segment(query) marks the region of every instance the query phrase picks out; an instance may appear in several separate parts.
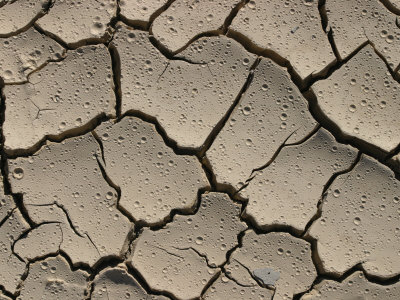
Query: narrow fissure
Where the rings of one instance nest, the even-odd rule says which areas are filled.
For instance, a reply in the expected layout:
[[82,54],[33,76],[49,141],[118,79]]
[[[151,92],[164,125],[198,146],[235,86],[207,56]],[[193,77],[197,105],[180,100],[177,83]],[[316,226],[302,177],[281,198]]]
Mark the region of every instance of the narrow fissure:
[[137,110],[128,110],[119,118],[117,119],[116,124],[126,117],[135,117],[147,123],[153,124],[157,132],[161,137],[164,141],[165,145],[172,149],[175,154],[179,155],[183,155],[194,156],[198,153],[198,149],[187,147],[178,146],[176,141],[170,138],[163,127],[160,124],[156,117],[151,116],[147,114]]
[[[268,161],[263,165],[252,170],[250,175],[249,176],[246,180],[243,186],[240,187],[236,192],[236,194],[238,194],[248,186],[253,179],[257,176],[258,172],[262,171],[270,166],[276,159],[282,150],[286,147],[297,146],[302,144],[309,140],[312,136],[316,134],[317,132],[321,127],[318,123],[306,136],[303,137],[303,138],[296,142],[287,144],[287,142],[290,138],[297,130],[295,130],[287,136],[287,137],[283,142],[277,149],[269,161]],[[249,200],[246,200],[246,206],[248,201]]]
[[[48,37],[53,40],[59,44],[64,48],[68,50],[76,50],[81,47],[93,45],[98,45],[106,43],[112,38],[112,33],[106,30],[102,37],[95,37],[83,39],[76,42],[70,43],[65,42],[64,40],[55,34],[42,28],[38,23],[35,23],[31,25],[40,33]],[[108,26],[107,24],[107,28],[113,28]]]
[[314,223],[316,221],[321,217],[322,213],[322,208],[325,198],[326,198],[328,189],[330,188],[334,181],[337,177],[348,173],[352,171],[359,162],[361,158],[362,154],[361,152],[358,152],[357,156],[350,166],[346,169],[335,173],[330,177],[326,184],[325,184],[319,200],[317,204],[317,210],[313,217],[310,219],[306,225],[302,235],[303,237],[308,234],[308,232],[310,228]]
[[331,48],[336,58],[337,62],[341,62],[342,60],[340,53],[338,49],[334,40],[334,33],[332,28],[330,28],[330,29],[327,33],[328,40],[331,46]]
[[246,92],[250,85],[254,77],[254,72],[261,60],[258,56],[249,70],[248,76],[239,93],[234,101],[223,117],[214,127],[210,133],[207,137],[199,152],[199,157],[203,157],[209,149],[215,140],[230,118],[232,114],[235,109],[239,104],[243,96]]
[[69,50],[73,50],[70,46],[61,39],[55,35],[51,33],[44,30],[41,26],[36,23],[35,23],[32,25],[34,29],[42,35],[47,37],[53,40],[61,46],[67,51]]
[[98,155],[95,155],[98,163],[99,168],[105,181],[106,181],[108,185],[116,191],[117,195],[116,207],[121,213],[123,215],[132,223],[134,224],[137,222],[131,214],[124,208],[119,204],[121,197],[121,191],[120,187],[113,183],[113,182],[108,176],[104,167],[97,156]]

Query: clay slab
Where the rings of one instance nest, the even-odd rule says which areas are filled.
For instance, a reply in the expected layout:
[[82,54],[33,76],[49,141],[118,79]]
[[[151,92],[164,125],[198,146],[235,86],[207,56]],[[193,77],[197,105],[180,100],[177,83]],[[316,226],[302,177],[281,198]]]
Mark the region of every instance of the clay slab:
[[250,85],[231,115],[228,121],[218,135],[206,154],[210,162],[218,183],[239,187],[247,180],[255,169],[267,163],[282,144],[298,142],[309,134],[317,124],[309,112],[307,102],[291,80],[287,72],[269,59],[262,59],[254,72],[254,77]]
[[[23,193],[27,212],[37,220],[48,221],[57,221],[64,224],[67,215],[72,225],[84,239],[88,238],[96,251],[91,247],[72,247],[74,243],[68,245],[69,241],[65,240],[66,246],[60,245],[64,250],[69,249],[71,257],[87,264],[92,265],[104,256],[112,255],[119,256],[131,226],[129,220],[116,208],[117,193],[107,182],[102,175],[96,155],[99,150],[99,146],[94,137],[90,134],[66,140],[61,143],[46,145],[37,153],[33,156],[23,157],[8,161],[8,166],[10,171],[9,178],[14,193]],[[45,211],[54,203],[64,208],[65,212],[58,210],[55,217]],[[37,170],[41,170],[41,175],[37,177]],[[41,205],[42,211],[36,209]]]
[[384,1],[374,0],[368,1],[356,0],[348,1],[328,0],[326,3],[326,10],[328,22],[328,27],[332,29],[334,42],[341,58],[344,59],[364,43],[368,41],[373,44],[375,48],[385,59],[393,70],[400,64],[400,55],[398,51],[400,44],[400,29],[397,24],[397,16],[389,11],[381,2],[390,2],[386,0]]
[[288,1],[274,0],[265,0],[263,1],[250,1],[241,9],[233,20],[230,28],[235,36],[238,34],[249,43],[253,44],[255,48],[272,50],[277,58],[289,61],[301,78],[304,79],[313,74],[321,71],[336,60],[330,45],[326,34],[323,30],[318,9],[318,1],[302,1],[292,0]]
[[106,122],[95,130],[102,142],[104,151],[104,168],[111,181],[121,189],[120,205],[131,214],[134,219],[151,224],[161,223],[170,213],[172,209],[187,211],[192,210],[195,203],[199,189],[204,189],[208,187],[208,182],[200,163],[195,157],[186,155],[177,155],[171,148],[166,145],[153,124],[145,122],[138,118],[127,116],[117,123]]
[[171,6],[153,21],[151,30],[155,37],[165,47],[172,52],[178,52],[186,46],[193,39],[203,33],[207,32],[216,31],[224,25],[225,20],[229,15],[232,10],[240,1],[238,0],[223,0],[219,1],[207,0],[202,1],[178,0],[173,2]]
[[362,272],[356,272],[341,282],[338,282],[329,280],[325,280],[318,284],[308,293],[302,296],[301,300],[342,300],[365,299],[372,298],[390,300],[394,300],[400,298],[400,284],[381,285],[370,282],[366,279]]
[[43,15],[45,10],[49,5],[51,1],[49,0],[19,0],[15,1],[4,1],[0,2],[0,37],[8,37],[14,35],[23,30],[34,22],[35,19]]
[[318,81],[312,87],[317,97],[319,106],[329,119],[335,123],[346,136],[357,138],[374,145],[387,152],[392,150],[400,143],[400,120],[398,116],[400,112],[400,108],[397,102],[398,93],[400,85],[391,75],[382,59],[377,55],[372,47],[368,45],[361,50],[349,61],[325,80]]
[[317,133],[304,143],[297,146],[288,146],[283,148],[271,165],[256,174],[247,187],[242,190],[241,194],[249,200],[243,215],[255,221],[258,227],[266,228],[276,225],[288,225],[299,231],[303,231],[307,223],[317,211],[317,203],[321,201],[324,188],[334,173],[346,170],[355,160],[357,153],[352,147],[339,144],[330,133],[323,129],[319,129]]
[[254,271],[263,268],[268,268],[271,277],[276,279],[279,272],[279,278],[274,284],[268,287],[274,290],[274,299],[292,299],[293,295],[306,291],[312,284],[317,275],[314,265],[311,258],[311,248],[309,243],[303,240],[294,237],[287,233],[277,232],[257,235],[254,231],[247,231],[243,239],[243,246],[235,250],[230,259],[226,267],[227,272],[241,285],[250,285],[255,283]]
[[34,29],[31,28],[24,32],[12,37],[0,39],[2,46],[0,49],[0,75],[4,80],[5,83],[9,83],[22,82],[28,80],[27,75],[33,71],[36,70],[48,61],[58,59],[62,56],[64,49],[54,41],[47,37],[42,35]]
[[117,5],[116,0],[88,0],[82,1],[56,0],[49,12],[42,18],[37,21],[37,24],[45,31],[59,39],[71,47],[81,46],[93,41],[102,42],[107,41],[107,25],[116,14],[116,9]]
[[206,284],[219,272],[218,265],[222,265],[226,259],[226,253],[237,244],[237,235],[247,227],[239,220],[240,208],[226,194],[216,193],[203,194],[199,209],[194,216],[176,216],[173,221],[162,229],[157,231],[145,230],[134,244],[134,250],[131,262],[132,266],[138,270],[152,289],[169,292],[181,299],[191,299],[199,297]]
[[99,273],[93,282],[94,286],[91,299],[96,300],[125,299],[146,300],[166,300],[170,298],[162,296],[157,296],[148,294],[140,285],[134,277],[128,273],[126,266],[122,265],[112,268],[107,268]]
[[[235,100],[246,81],[251,67],[255,60],[255,56],[246,52],[240,44],[225,37],[217,37],[203,38],[195,42],[175,59],[170,60],[163,56],[150,42],[148,33],[141,31],[133,30],[120,26],[113,41],[121,61],[121,74],[122,112],[137,111],[156,118],[170,139],[176,142],[180,147],[200,149],[213,129],[223,117]],[[212,111],[208,107],[213,107]]]
[[324,269],[328,272],[336,274],[342,274],[356,264],[361,264],[367,273],[384,278],[391,277],[400,273],[400,264],[398,259],[399,247],[399,234],[398,234],[400,185],[391,170],[369,157],[364,156],[351,172],[340,176],[334,181],[322,206],[322,215],[310,228],[309,234],[317,239],[317,248]]
[[111,59],[105,45],[87,46],[74,51],[68,52],[64,60],[47,64],[44,68],[30,76],[29,82],[21,85],[14,85],[6,86],[3,90],[7,103],[6,107],[4,127],[5,147],[9,152],[28,150],[35,146],[46,137],[59,137],[69,134],[78,135],[79,130],[92,126],[95,119],[103,115],[113,115],[115,111],[115,96],[112,86]]
[[86,282],[88,275],[86,272],[80,270],[72,271],[66,259],[60,255],[55,257],[50,257],[41,261],[34,262],[30,267],[28,275],[23,284],[18,299],[25,300],[48,299],[69,299],[74,300],[83,299],[86,287]]

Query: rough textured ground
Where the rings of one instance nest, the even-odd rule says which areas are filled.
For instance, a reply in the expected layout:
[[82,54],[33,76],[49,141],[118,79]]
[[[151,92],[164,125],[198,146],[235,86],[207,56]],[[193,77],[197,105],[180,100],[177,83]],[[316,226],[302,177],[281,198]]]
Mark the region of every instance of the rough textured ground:
[[118,300],[123,299],[292,300],[400,300],[400,0],[84,0],[0,0],[0,299]]

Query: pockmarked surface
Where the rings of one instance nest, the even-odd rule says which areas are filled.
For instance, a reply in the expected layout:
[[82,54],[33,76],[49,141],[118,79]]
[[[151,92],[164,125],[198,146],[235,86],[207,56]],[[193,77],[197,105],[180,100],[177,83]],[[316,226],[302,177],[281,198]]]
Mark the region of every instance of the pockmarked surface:
[[168,300],[400,300],[400,0],[221,0],[0,0],[0,300]]

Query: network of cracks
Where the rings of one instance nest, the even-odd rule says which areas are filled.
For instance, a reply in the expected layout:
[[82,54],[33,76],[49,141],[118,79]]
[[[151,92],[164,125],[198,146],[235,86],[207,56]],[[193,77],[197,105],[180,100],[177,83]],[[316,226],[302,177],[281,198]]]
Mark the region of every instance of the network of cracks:
[[254,0],[84,0],[0,0],[1,175],[0,224],[0,299],[300,299],[304,300],[323,299],[400,299],[400,81],[400,0]]

